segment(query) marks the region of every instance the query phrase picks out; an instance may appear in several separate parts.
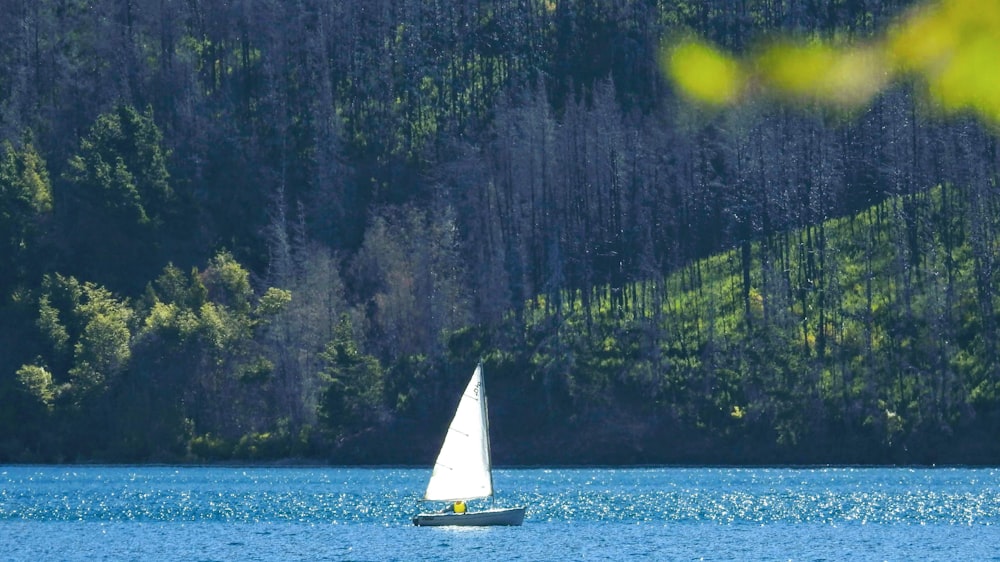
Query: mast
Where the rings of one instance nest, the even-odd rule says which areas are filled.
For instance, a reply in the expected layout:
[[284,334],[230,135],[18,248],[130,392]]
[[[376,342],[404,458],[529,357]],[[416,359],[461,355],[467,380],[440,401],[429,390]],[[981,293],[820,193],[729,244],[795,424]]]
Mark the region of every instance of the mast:
[[485,444],[487,465],[489,477],[490,493],[491,500],[494,494],[494,490],[492,470],[492,462],[490,436],[488,408],[488,400],[485,385],[485,374],[483,367],[482,359],[480,359],[478,366],[480,372],[481,400],[481,404],[485,437]]

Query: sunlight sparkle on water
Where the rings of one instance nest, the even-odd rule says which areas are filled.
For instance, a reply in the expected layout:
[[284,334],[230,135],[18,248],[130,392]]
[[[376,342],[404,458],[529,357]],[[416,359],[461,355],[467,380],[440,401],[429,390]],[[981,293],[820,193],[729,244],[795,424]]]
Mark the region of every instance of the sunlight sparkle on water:
[[430,529],[413,527],[409,519],[417,512],[436,508],[420,501],[429,469],[256,469],[145,467],[24,467],[0,468],[0,552],[12,559],[46,559],[89,560],[94,558],[290,560],[341,559],[441,559],[461,553],[481,558],[538,560],[650,558],[655,559],[837,559],[854,558],[946,560],[991,558],[1000,550],[1000,472],[994,469],[751,469],[687,468],[500,470],[495,473],[498,506],[527,505],[523,528]]

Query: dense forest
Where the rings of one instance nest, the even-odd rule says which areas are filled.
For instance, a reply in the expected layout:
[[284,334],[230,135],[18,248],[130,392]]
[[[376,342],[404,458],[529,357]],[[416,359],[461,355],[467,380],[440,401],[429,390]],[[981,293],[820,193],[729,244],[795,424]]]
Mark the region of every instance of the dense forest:
[[966,110],[941,114],[913,76],[894,80],[851,109],[760,94],[718,107],[691,102],[663,72],[663,51],[671,38],[695,36],[739,57],[769,37],[859,42],[885,33],[916,4],[905,0],[341,0],[6,0],[0,4],[0,352],[0,462],[188,462],[302,459],[336,463],[431,464],[462,387],[481,358],[487,372],[495,461],[502,464],[647,463],[999,463],[1000,455],[1000,201],[996,123]]

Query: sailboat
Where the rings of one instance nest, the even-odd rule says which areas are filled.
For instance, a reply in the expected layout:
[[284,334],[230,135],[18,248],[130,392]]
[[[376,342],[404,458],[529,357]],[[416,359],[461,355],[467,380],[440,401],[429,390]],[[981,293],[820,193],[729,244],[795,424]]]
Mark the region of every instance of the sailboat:
[[[488,421],[487,401],[483,381],[483,371],[481,361],[476,368],[462,396],[438,456],[423,499],[429,501],[462,502],[473,499],[493,498],[493,488]],[[525,507],[493,508],[482,511],[442,512],[417,514],[413,519],[414,526],[435,526],[456,525],[467,526],[522,525],[525,512]]]

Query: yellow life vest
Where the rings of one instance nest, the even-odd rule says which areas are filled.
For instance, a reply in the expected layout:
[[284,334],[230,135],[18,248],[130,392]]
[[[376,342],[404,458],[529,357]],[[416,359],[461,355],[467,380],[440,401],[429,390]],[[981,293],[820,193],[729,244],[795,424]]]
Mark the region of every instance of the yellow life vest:
[[454,512],[457,513],[465,513],[466,511],[466,507],[463,501],[457,501],[454,505]]

